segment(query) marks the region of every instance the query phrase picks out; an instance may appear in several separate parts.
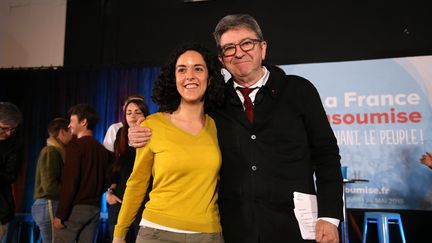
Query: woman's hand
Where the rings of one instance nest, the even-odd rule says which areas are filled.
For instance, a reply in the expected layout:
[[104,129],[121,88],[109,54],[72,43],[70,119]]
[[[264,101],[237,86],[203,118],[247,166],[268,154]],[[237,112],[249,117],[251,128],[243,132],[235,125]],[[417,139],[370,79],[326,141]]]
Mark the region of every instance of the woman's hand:
[[113,192],[109,191],[106,194],[106,198],[107,202],[109,205],[113,205],[117,203],[122,203],[122,200],[116,196]]

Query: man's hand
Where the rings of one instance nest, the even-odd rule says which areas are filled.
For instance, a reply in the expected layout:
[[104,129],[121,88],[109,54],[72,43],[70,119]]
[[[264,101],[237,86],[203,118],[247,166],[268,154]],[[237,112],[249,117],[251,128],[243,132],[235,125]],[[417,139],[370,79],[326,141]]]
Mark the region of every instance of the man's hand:
[[55,228],[57,229],[61,229],[66,227],[62,224],[61,219],[60,219],[56,217],[55,216],[54,222],[54,224],[53,222]]
[[333,224],[327,221],[323,220],[318,220],[316,224],[316,241],[322,243],[338,243],[339,241],[339,235],[338,228]]
[[432,156],[428,151],[425,155],[424,153],[420,159],[420,162],[425,165],[429,167],[430,168],[432,168]]
[[136,124],[132,126],[130,126],[128,130],[128,134],[129,144],[134,147],[138,148],[142,147],[147,144],[151,137],[151,131],[149,128],[141,127],[140,124],[141,123],[146,119],[144,118],[139,118]]

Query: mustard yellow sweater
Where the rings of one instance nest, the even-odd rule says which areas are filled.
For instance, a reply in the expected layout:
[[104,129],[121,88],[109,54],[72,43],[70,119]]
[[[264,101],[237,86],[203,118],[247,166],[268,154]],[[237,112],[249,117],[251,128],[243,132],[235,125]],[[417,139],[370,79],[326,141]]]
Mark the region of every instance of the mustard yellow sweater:
[[221,156],[218,144],[216,127],[213,119],[207,115],[204,128],[195,136],[188,133],[178,128],[168,121],[162,113],[155,113],[146,119],[140,126],[151,128],[152,136],[148,144],[142,148],[137,149],[133,171],[128,181],[117,223],[115,227],[114,236],[124,238],[138,210],[145,195],[151,174],[153,178],[153,185],[149,200],[141,217],[157,224],[182,230],[212,233],[221,231],[219,212],[217,202],[217,190],[218,174],[221,164]]

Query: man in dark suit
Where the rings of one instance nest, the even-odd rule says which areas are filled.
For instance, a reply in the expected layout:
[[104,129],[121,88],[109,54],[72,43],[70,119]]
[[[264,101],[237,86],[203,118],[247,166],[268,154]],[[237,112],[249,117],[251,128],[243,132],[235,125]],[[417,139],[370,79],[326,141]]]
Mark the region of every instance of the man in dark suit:
[[[220,171],[219,194],[219,204],[224,238],[227,243],[248,242],[263,242],[267,243],[284,242],[339,242],[338,224],[343,217],[342,180],[339,151],[336,140],[328,121],[317,90],[308,80],[297,76],[287,75],[279,68],[261,64],[265,58],[267,45],[260,28],[254,18],[248,15],[228,15],[220,20],[215,29],[214,35],[219,51],[219,59],[233,77],[226,83],[225,101],[224,105],[210,114],[217,124],[218,139],[222,155],[222,166]],[[294,192],[316,196],[317,206],[317,220],[312,235],[301,234],[299,221],[294,212]],[[130,129],[129,137],[134,146],[142,146],[148,138],[147,131],[135,127]],[[251,88],[246,93],[244,88]]]
[[15,204],[13,194],[12,185],[18,176],[22,159],[22,152],[23,148],[22,137],[16,133],[17,130],[22,121],[22,114],[17,106],[9,102],[0,102],[0,242],[6,237],[9,223],[13,220],[15,212]]
[[[339,220],[343,218],[342,183],[339,151],[335,137],[329,124],[317,90],[308,80],[297,76],[287,75],[279,68],[261,64],[265,58],[267,45],[260,28],[254,18],[248,15],[228,15],[220,20],[215,29],[214,35],[219,51],[219,59],[232,76],[226,86],[225,106],[211,114],[217,125],[219,142],[222,154],[222,165],[220,176],[219,202],[223,232],[226,242],[304,242],[294,212],[293,193],[298,192],[317,195],[318,219],[316,226],[316,240],[320,242],[339,242],[338,229]],[[253,103],[253,120],[249,121],[245,115],[243,102],[250,98]],[[252,88],[248,96],[242,94],[240,88]]]

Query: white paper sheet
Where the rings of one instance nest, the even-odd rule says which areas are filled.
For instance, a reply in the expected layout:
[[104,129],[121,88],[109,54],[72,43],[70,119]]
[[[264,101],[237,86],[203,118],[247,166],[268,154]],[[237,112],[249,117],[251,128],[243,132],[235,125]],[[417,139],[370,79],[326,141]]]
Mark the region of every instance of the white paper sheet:
[[317,218],[317,202],[316,195],[297,192],[294,192],[294,212],[298,222],[301,233],[303,239],[307,240],[311,240],[315,239],[316,234],[315,229]]

